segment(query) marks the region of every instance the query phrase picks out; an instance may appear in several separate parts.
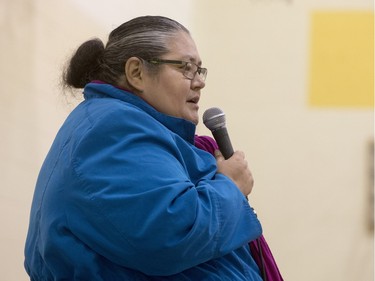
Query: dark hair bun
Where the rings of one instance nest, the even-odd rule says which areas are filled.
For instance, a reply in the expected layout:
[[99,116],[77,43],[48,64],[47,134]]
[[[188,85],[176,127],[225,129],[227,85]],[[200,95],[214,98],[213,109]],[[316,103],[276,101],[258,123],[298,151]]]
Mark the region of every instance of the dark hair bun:
[[86,84],[93,80],[98,79],[97,75],[99,72],[102,59],[104,52],[104,44],[100,39],[96,38],[87,41],[82,44],[77,50],[72,57],[64,73],[63,79],[66,85],[71,87],[78,88],[84,88]]

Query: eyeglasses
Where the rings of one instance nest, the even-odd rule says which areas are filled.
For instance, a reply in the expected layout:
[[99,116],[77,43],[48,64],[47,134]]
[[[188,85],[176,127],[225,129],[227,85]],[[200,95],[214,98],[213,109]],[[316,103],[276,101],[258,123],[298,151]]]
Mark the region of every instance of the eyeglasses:
[[167,64],[180,65],[180,68],[183,69],[183,75],[187,78],[191,80],[195,77],[196,73],[198,73],[200,77],[204,82],[205,80],[208,72],[206,68],[203,68],[191,62],[182,61],[176,60],[167,60],[155,58],[154,59],[146,60],[148,62],[155,65],[160,64]]

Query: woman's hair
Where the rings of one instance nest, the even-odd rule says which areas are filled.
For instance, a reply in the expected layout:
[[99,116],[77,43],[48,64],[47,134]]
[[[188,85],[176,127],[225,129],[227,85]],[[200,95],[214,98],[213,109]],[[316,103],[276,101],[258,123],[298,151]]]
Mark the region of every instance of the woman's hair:
[[153,58],[157,58],[169,52],[167,45],[168,40],[174,36],[180,31],[189,32],[183,25],[171,19],[160,16],[145,16],[135,18],[119,26],[110,33],[106,47],[100,39],[96,38],[84,42],[75,52],[63,72],[63,84],[68,87],[75,88],[84,88],[86,84],[93,80],[99,80],[116,85],[124,81],[125,77],[125,63],[131,57],[138,57],[147,60]]

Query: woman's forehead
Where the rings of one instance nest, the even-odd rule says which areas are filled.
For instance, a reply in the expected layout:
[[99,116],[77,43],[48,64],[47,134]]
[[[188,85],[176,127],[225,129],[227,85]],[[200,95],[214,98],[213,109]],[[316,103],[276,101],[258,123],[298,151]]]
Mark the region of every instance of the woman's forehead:
[[166,55],[166,56],[170,56],[175,55],[173,56],[179,56],[174,58],[175,59],[180,59],[185,61],[189,61],[198,64],[202,63],[195,43],[191,36],[188,33],[184,32],[179,32],[175,36],[171,37],[168,43],[168,47],[169,51]]

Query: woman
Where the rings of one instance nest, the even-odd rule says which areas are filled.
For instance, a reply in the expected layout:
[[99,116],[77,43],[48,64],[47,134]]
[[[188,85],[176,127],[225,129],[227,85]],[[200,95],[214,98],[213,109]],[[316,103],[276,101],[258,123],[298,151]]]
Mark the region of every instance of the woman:
[[25,267],[32,280],[261,280],[259,269],[250,254],[248,243],[261,235],[261,225],[246,199],[253,187],[253,180],[243,153],[238,151],[227,160],[216,150],[216,159],[209,153],[194,146],[195,127],[198,122],[198,103],[208,70],[201,67],[201,59],[188,30],[180,24],[168,18],[156,16],[144,16],[126,22],[111,32],[106,46],[98,39],[89,40],[81,45],[71,59],[64,76],[67,86],[84,89],[84,100],[69,116],[58,133],[41,169],[34,194],[25,251]]

